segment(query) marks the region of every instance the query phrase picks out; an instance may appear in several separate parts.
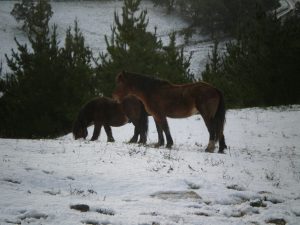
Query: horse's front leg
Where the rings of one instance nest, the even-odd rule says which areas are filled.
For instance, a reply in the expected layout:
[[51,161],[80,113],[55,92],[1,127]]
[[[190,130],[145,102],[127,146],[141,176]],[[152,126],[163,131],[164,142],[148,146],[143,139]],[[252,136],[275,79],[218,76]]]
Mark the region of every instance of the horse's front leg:
[[155,123],[158,135],[158,143],[155,145],[158,147],[162,146],[163,144],[164,146],[164,142],[163,131],[159,124],[155,121]]
[[140,131],[140,137],[138,143],[141,144],[145,145],[147,141],[147,134],[144,132]]
[[103,124],[97,123],[95,123],[94,128],[93,134],[91,140],[92,141],[93,141],[97,140],[100,134],[101,129],[102,125]]
[[132,138],[130,139],[129,143],[136,143],[138,139],[139,131],[139,130],[138,126],[134,124],[135,128],[134,126],[134,134]]
[[[166,117],[161,117],[163,118],[155,118],[155,121],[164,132],[166,136],[167,143],[166,146],[167,148],[171,148],[173,144],[173,140],[171,136],[168,124],[167,119]],[[163,136],[162,137],[163,139]]]
[[114,142],[115,141],[113,137],[111,127],[108,125],[104,125],[104,128],[107,135],[107,142]]

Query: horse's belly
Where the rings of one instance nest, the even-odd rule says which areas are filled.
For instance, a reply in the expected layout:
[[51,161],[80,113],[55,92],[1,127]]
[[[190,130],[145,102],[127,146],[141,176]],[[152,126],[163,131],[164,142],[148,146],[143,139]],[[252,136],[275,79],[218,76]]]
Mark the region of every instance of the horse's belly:
[[183,108],[180,107],[174,110],[170,110],[167,114],[168,117],[173,118],[183,118],[191,116],[197,113],[198,113],[198,111],[196,107],[189,108],[181,107]]
[[125,116],[123,117],[116,118],[112,120],[111,120],[109,125],[115,127],[119,127],[125,125],[127,122],[128,124],[129,119]]

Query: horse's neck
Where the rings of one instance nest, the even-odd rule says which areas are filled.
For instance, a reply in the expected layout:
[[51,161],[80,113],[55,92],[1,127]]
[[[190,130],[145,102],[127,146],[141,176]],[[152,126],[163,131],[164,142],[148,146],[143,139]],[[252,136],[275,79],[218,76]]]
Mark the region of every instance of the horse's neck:
[[83,126],[87,127],[91,121],[92,120],[91,117],[90,112],[89,114],[88,110],[83,110],[85,111],[82,111],[80,116],[80,120]]
[[119,112],[124,112],[124,108],[126,107],[126,103],[123,102],[119,103],[116,102],[114,106],[113,107],[114,111]]
[[131,91],[131,95],[135,96],[137,99],[143,102],[143,101],[146,97],[148,92],[145,93],[141,88],[138,87],[136,88],[135,89]]

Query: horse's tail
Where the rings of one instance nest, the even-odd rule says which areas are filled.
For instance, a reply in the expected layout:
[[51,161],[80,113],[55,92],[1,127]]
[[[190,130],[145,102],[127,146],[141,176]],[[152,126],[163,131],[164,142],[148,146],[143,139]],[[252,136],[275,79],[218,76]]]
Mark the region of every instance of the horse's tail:
[[218,90],[219,96],[220,98],[217,110],[215,115],[213,119],[213,127],[215,135],[215,140],[218,141],[218,140],[223,142],[223,140],[225,145],[225,142],[223,132],[226,119],[225,118],[226,111],[224,97],[222,92]]

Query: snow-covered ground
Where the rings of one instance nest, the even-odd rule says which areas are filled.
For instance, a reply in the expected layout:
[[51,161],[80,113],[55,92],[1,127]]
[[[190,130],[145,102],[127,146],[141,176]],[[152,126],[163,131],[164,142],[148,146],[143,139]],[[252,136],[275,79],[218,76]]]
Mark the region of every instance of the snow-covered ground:
[[[67,27],[74,25],[74,20],[77,19],[79,23],[79,26],[85,37],[87,43],[91,48],[96,56],[98,56],[100,52],[106,52],[106,45],[104,35],[111,36],[111,27],[114,21],[114,12],[116,11],[120,13],[123,1],[68,1],[64,2],[51,2],[52,8],[54,13],[50,23],[53,24],[55,23],[58,27],[59,40],[63,43]],[[0,62],[3,61],[4,66],[3,73],[7,71],[4,54],[10,55],[12,48],[16,49],[16,45],[13,38],[16,37],[20,43],[26,43],[27,39],[22,30],[20,30],[21,24],[18,24],[14,18],[10,14],[11,11],[16,1],[0,1]],[[142,1],[141,9],[147,9],[149,21],[148,31],[154,32],[156,26],[158,36],[166,45],[169,41],[168,34],[174,31],[179,31],[189,25],[178,16],[173,14],[166,14],[164,10],[158,7],[154,7],[150,1]],[[192,44],[185,49],[185,54],[188,56],[190,52],[193,52],[191,70],[196,74],[203,70],[209,50],[212,44],[208,42],[204,43]],[[183,44],[183,38],[178,36],[178,45]],[[197,40],[201,39],[201,37],[197,36]]]
[[[64,225],[85,224],[104,224],[123,225],[140,224],[146,225],[180,224],[211,225],[234,224],[300,224],[300,106],[262,109],[256,108],[228,111],[225,129],[225,135],[228,147],[226,154],[210,153],[203,152],[208,140],[208,134],[203,122],[199,115],[180,120],[168,119],[175,144],[173,149],[159,148],[152,148],[151,144],[156,142],[156,131],[151,117],[147,147],[126,143],[133,133],[133,126],[129,124],[119,128],[112,128],[116,143],[107,143],[104,131],[102,131],[100,140],[95,142],[75,140],[69,135],[53,140],[30,140],[0,139],[0,224],[60,224]],[[78,204],[84,204],[90,207],[86,213],[73,209]],[[90,127],[89,134],[93,133]]]

